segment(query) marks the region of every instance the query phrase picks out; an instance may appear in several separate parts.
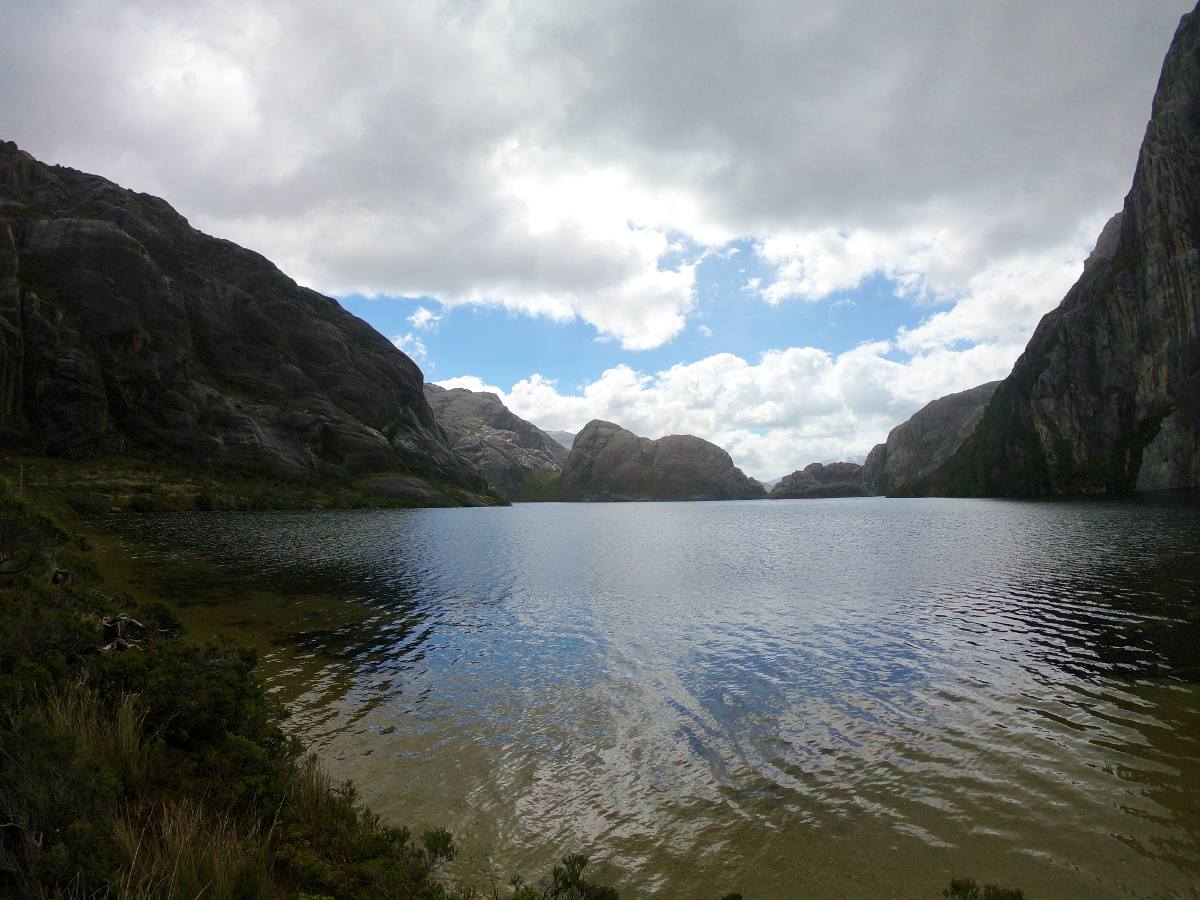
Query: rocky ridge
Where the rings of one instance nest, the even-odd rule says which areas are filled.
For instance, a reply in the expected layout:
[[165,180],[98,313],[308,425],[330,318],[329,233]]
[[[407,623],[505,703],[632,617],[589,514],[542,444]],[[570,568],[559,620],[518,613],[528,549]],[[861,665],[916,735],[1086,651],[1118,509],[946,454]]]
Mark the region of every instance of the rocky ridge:
[[639,500],[713,500],[756,499],[766,496],[761,486],[751,480],[734,465],[727,452],[712,443],[690,435],[673,435],[654,440],[641,437],[613,423],[593,419],[576,435],[573,447],[563,467],[560,482],[560,498],[565,500],[614,501]]
[[495,393],[475,392],[461,388],[447,389],[435,384],[424,384],[424,392],[437,420],[449,437],[452,448],[473,462],[483,473],[494,490],[507,499],[544,499],[556,492],[556,482],[569,451],[547,433],[511,412]]
[[1058,307],[1043,318],[1011,374],[999,386],[974,431],[950,460],[904,489],[915,494],[1014,496],[1109,493],[1200,487],[1200,13],[1184,15],[1164,63],[1132,183],[1120,215],[1107,225],[1081,276]]
[[978,424],[988,403],[1000,382],[990,382],[968,390],[947,395],[929,403],[907,420],[890,431],[886,441],[875,446],[868,456],[863,467],[862,479],[868,494],[883,495],[902,490],[907,486],[931,472],[952,456],[963,444]]
[[12,143],[0,142],[0,442],[19,451],[74,458],[135,451],[162,452],[201,465],[341,476],[377,475],[379,483],[400,494],[415,484],[414,501],[425,503],[496,503],[480,471],[450,448],[422,392],[423,375],[416,365],[384,337],[329,298],[296,284],[261,255],[197,231],[162,199],[126,190],[103,178],[39,162]]
[[865,496],[870,494],[863,482],[863,466],[852,462],[835,462],[830,464],[813,463],[780,479],[770,490],[769,499],[799,499]]

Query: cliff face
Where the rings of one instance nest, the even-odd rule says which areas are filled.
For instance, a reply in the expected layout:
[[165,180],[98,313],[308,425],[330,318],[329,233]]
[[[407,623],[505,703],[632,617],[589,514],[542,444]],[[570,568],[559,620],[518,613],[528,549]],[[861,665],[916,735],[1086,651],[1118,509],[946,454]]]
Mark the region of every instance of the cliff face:
[[451,450],[422,394],[422,372],[384,337],[326,297],[299,286],[258,254],[200,233],[161,199],[128,191],[100,177],[42,164],[10,143],[0,142],[0,438],[7,446],[44,454],[78,457],[140,448],[172,454],[203,465],[259,467],[297,473],[351,474],[397,472],[453,486],[474,496],[488,493],[487,484],[476,468]]
[[548,435],[563,447],[568,450],[572,449],[575,435],[569,432],[558,430],[544,432]]
[[715,445],[694,436],[674,435],[654,440],[640,437],[612,423],[593,419],[577,434],[561,475],[560,497],[564,500],[712,500],[753,499],[765,496],[764,490],[735,467],[728,453]]
[[942,397],[929,403],[906,421],[891,430],[885,443],[878,444],[867,457],[863,472],[863,482],[868,493],[880,495],[903,491],[906,487],[934,470],[952,456],[963,444],[978,424],[988,403],[1000,382],[990,382],[971,389]]
[[551,493],[569,451],[548,434],[512,413],[495,394],[458,389],[448,390],[433,384],[425,384],[424,391],[437,420],[449,437],[453,448],[478,466],[494,490],[508,499],[541,499]]
[[914,493],[1008,496],[1114,492],[1200,486],[1200,14],[1194,11],[1183,18],[1165,61],[1131,187],[1119,219],[1110,224],[1077,282],[1058,308],[1045,316],[1010,376],[999,386],[975,431],[949,461],[911,486]]
[[836,462],[828,464],[813,463],[780,479],[770,490],[770,499],[799,499],[864,496],[869,494],[863,482],[864,466],[849,462]]

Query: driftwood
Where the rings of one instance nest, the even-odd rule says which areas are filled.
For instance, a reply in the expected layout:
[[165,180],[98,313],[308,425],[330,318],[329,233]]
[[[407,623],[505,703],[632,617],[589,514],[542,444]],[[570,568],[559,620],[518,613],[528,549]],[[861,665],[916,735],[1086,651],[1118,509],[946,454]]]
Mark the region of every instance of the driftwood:
[[101,621],[104,643],[96,648],[100,652],[123,651],[131,649],[141,649],[141,641],[125,636],[125,630],[128,625],[133,625],[144,630],[145,626],[125,614],[120,614],[114,617],[104,617]]

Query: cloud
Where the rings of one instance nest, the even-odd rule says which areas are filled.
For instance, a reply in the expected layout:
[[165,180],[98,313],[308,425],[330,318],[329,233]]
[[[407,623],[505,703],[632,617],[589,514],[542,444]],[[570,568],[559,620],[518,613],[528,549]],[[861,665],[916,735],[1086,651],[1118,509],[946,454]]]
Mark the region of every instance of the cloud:
[[[922,345],[982,331],[989,320],[1004,334],[1029,327],[1044,301],[1024,305],[1020,290],[1057,265],[1067,241],[1078,265],[1081,230],[1093,236],[1127,188],[1159,65],[1185,0],[975,4],[870,0],[733,3],[623,2],[588,6],[529,0],[333,6],[312,0],[281,4],[263,0],[49,0],[8,4],[0,44],[0,117],[8,136],[42,158],[96,171],[167,198],[202,228],[260,250],[299,280],[327,292],[432,297],[443,305],[488,304],[563,321],[581,319],[630,350],[659,346],[681,332],[696,308],[695,259],[666,265],[663,257],[682,235],[704,251],[747,236],[770,275],[753,287],[768,302],[817,301],[878,271],[894,277],[908,300],[949,306],[908,340]],[[955,314],[953,305],[969,295],[973,306]]]
[[428,362],[428,349],[423,339],[411,332],[396,336],[392,340],[393,345],[416,361],[423,362]]
[[885,438],[888,430],[935,397],[1006,375],[1019,345],[980,344],[965,350],[931,349],[897,361],[893,342],[871,342],[836,355],[809,346],[767,351],[754,362],[724,352],[648,375],[621,364],[574,390],[563,390],[554,380],[535,374],[505,389],[469,375],[440,381],[440,385],[495,393],[517,414],[543,428],[576,432],[593,418],[614,421],[642,435],[654,438],[673,433],[695,434],[723,446],[746,472],[760,478],[776,477],[815,461],[862,460],[873,445]]
[[436,313],[424,306],[419,306],[408,318],[409,323],[417,330],[436,330],[438,324],[443,317],[441,314]]
[[712,337],[714,333],[712,328],[704,324],[697,325],[697,330],[702,336],[707,337]]

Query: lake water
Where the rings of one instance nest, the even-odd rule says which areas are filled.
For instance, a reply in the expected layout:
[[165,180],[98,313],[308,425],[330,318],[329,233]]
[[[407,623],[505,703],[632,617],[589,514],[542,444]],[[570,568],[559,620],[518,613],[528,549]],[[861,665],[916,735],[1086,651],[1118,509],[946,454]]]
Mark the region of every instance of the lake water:
[[714,897],[738,889],[750,897],[938,897],[953,874],[1021,886],[1029,897],[1198,896],[1200,864],[1200,499],[1185,495],[1114,503],[859,499],[675,504],[524,504],[509,509],[185,514],[123,519],[121,544],[139,559],[134,578],[143,588],[171,593],[199,634],[224,632],[261,649],[266,684],[295,711],[290,725],[388,819],[418,829],[446,824],[462,852],[453,872],[481,883],[540,873],[566,851],[590,851],[600,873],[629,896]]

